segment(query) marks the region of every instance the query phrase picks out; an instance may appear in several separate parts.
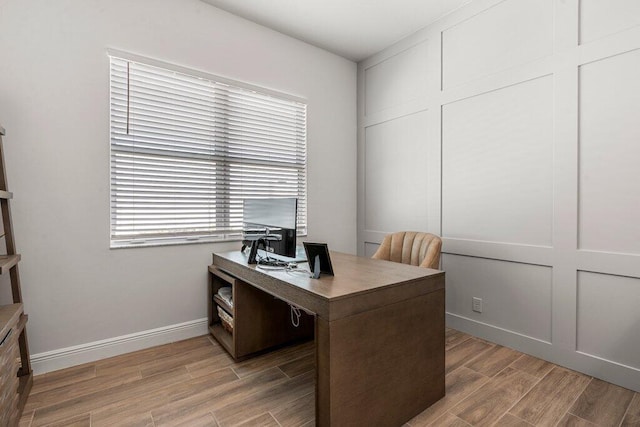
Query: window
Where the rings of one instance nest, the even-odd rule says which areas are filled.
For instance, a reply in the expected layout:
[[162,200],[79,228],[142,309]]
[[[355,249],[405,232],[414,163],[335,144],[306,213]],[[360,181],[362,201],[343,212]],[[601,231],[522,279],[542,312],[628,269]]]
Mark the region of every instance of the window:
[[111,56],[110,80],[111,158],[111,247],[124,247],[240,239],[242,226],[242,200],[246,198],[275,197],[298,197],[298,234],[306,234],[306,104],[287,95],[283,95],[191,71]]

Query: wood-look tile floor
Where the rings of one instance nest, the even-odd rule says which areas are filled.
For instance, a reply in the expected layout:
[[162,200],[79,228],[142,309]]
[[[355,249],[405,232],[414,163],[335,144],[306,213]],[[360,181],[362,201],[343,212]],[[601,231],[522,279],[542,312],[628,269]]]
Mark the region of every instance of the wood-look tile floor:
[[[34,377],[33,388],[19,426],[314,426],[314,347],[312,342],[285,348],[236,364],[211,337],[204,336],[136,352]],[[601,426],[640,426],[640,394],[451,329],[446,330],[446,396],[410,421],[410,426]]]

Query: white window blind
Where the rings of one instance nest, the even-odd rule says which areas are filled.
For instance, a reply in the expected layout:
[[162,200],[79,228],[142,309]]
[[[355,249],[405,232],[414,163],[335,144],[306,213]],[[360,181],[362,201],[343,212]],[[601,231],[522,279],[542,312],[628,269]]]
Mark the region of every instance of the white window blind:
[[246,198],[281,197],[298,197],[298,234],[306,234],[306,104],[297,101],[209,78],[111,56],[111,95],[110,104],[111,126],[111,247],[235,239],[240,237],[242,226],[242,200]]

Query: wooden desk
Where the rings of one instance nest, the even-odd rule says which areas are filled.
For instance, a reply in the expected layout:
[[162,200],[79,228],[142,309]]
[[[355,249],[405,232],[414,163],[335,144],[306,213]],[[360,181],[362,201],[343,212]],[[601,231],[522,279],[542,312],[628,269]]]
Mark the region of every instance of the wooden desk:
[[[323,276],[317,280],[298,273],[262,270],[246,264],[247,256],[238,251],[223,253],[215,253],[210,271],[222,271],[244,283],[315,314],[316,372],[316,425],[321,426],[400,426],[444,396],[444,272],[334,252],[331,253],[335,277]],[[309,268],[304,263],[300,268]]]

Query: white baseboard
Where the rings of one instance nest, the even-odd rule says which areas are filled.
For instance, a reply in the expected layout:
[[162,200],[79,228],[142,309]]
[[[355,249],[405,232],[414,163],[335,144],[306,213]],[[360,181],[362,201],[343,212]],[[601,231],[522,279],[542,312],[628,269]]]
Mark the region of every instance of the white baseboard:
[[32,369],[36,375],[127,353],[138,350],[208,334],[207,318],[204,318],[126,335],[36,354],[31,356]]
[[524,335],[493,325],[481,322],[452,313],[446,312],[446,322],[447,326],[486,340],[493,342],[548,361],[553,363],[618,385],[640,393],[640,369],[577,351],[575,348],[569,348]]

